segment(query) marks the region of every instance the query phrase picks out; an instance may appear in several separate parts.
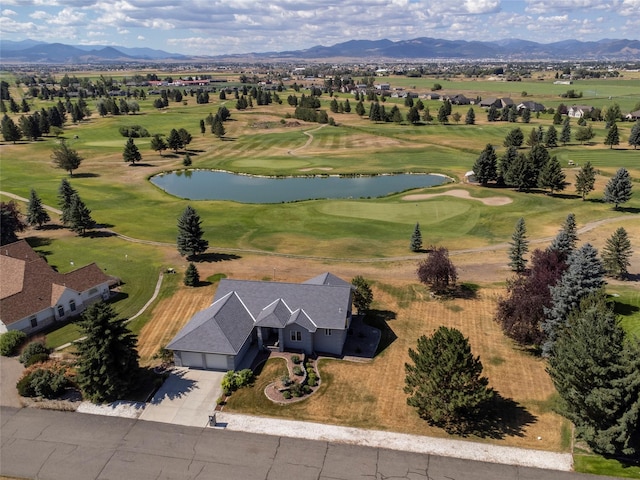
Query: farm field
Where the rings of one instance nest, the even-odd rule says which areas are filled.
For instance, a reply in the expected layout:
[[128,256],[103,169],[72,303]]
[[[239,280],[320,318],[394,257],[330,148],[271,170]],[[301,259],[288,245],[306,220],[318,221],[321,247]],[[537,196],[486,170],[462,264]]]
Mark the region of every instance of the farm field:
[[[596,138],[586,146],[573,141],[550,151],[560,159],[569,184],[562,194],[524,193],[505,188],[484,188],[462,182],[485,145],[491,143],[501,156],[504,136],[517,125],[527,135],[530,129],[552,125],[552,114],[532,116],[530,124],[486,121],[486,112],[475,106],[476,124],[420,125],[376,123],[352,113],[332,114],[337,125],[319,125],[292,118],[293,108],[285,103],[291,89],[278,94],[284,102],[237,111],[231,94],[223,101],[212,95],[210,104],[198,105],[191,96],[160,111],[152,107],[153,97],[140,101],[140,114],[100,117],[90,99],[91,118],[66,128],[63,135],[85,160],[72,176],[53,166],[49,155],[57,140],[51,136],[35,142],[0,143],[0,191],[26,198],[33,187],[46,205],[57,206],[57,190],[62,178],[67,178],[91,210],[93,218],[108,229],[144,243],[133,242],[108,234],[78,237],[64,229],[27,230],[23,235],[61,271],[94,261],[124,282],[115,308],[122,317],[131,317],[149,300],[160,273],[174,267],[178,275],[165,277],[160,297],[130,326],[139,336],[139,351],[143,365],[154,364],[154,356],[195,312],[210,305],[217,283],[187,289],[180,280],[188,262],[175,251],[176,220],[188,204],[196,208],[211,249],[197,265],[202,279],[221,273],[232,278],[300,282],[327,270],[347,280],[361,274],[374,286],[374,306],[390,341],[373,362],[359,365],[327,359],[319,364],[324,383],[318,395],[286,409],[259,401],[259,391],[235,392],[228,406],[231,410],[363,427],[442,436],[444,432],[427,426],[407,404],[402,388],[408,347],[414,347],[417,337],[443,325],[458,327],[469,338],[474,354],[480,355],[487,376],[504,401],[505,423],[483,441],[565,452],[571,448],[569,423],[552,410],[557,400],[543,361],[513,346],[492,319],[496,302],[511,274],[505,248],[518,218],[525,218],[532,248],[545,247],[570,212],[576,214],[580,242],[590,242],[599,249],[615,229],[623,225],[634,243],[630,282],[609,281],[608,292],[617,296],[625,330],[640,335],[639,297],[640,239],[640,152],[627,145],[632,123],[620,122],[621,142],[614,150],[604,145],[604,122],[593,122]],[[382,198],[323,199],[269,205],[181,199],[165,193],[147,181],[153,174],[182,169],[183,152],[152,152],[149,138],[134,139],[143,156],[141,164],[129,167],[121,157],[126,139],[117,132],[121,126],[141,125],[151,132],[167,135],[172,128],[186,128],[194,137],[188,148],[195,169],[217,169],[258,175],[375,174],[394,172],[439,173],[453,180],[444,186],[395,193]],[[555,107],[562,102],[605,106],[617,102],[625,114],[640,102],[640,78],[576,82],[571,88],[585,92],[583,98],[572,101],[558,98],[569,87],[546,81],[501,82],[390,77],[389,84],[427,91],[437,80],[445,92],[462,93],[470,97],[509,96],[516,100],[533,100]],[[478,286],[477,299],[433,300],[414,275],[417,263],[424,255],[409,252],[409,241],[416,222],[420,222],[424,245],[446,245],[459,271],[460,281]],[[605,184],[619,167],[626,167],[634,179],[634,196],[617,212],[601,201]],[[223,104],[232,112],[223,140],[199,131],[199,122]],[[589,160],[599,171],[595,189],[584,202],[575,193],[573,183],[578,167]],[[48,345],[58,346],[78,337],[71,325],[47,336]],[[408,110],[401,99],[389,98],[384,108],[397,105],[405,116]],[[435,117],[441,102],[423,101]],[[33,98],[32,110],[52,105]],[[463,119],[470,106],[453,106]],[[338,101],[351,100],[351,95],[337,94]],[[329,95],[322,95],[323,108],[328,109]],[[263,375],[279,366],[268,363]],[[0,192],[3,202],[12,198]]]

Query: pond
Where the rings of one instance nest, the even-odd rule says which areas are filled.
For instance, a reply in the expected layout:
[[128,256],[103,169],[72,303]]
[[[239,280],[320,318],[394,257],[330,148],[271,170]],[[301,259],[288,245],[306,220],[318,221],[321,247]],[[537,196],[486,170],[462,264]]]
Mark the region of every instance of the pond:
[[337,176],[263,177],[236,174],[227,172],[204,170],[184,170],[160,174],[152,177],[150,181],[155,185],[168,193],[181,198],[196,200],[226,200],[244,203],[278,203],[314,199],[326,199],[379,197],[411,189],[441,185],[450,180],[445,176],[431,174],[404,174],[365,176]]

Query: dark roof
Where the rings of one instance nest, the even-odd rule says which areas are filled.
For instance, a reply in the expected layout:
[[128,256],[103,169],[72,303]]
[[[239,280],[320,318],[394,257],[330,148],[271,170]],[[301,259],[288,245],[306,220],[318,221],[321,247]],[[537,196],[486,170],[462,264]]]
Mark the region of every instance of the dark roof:
[[170,342],[166,347],[171,350],[188,351],[234,355],[238,353],[253,329],[255,322],[236,293],[231,292],[215,301],[210,307],[195,314],[191,319]]
[[112,282],[113,278],[108,276],[94,263],[65,274],[58,273],[22,239],[11,244],[0,247],[0,269],[2,273],[0,277],[0,309],[2,322],[7,326],[44,310],[55,306],[60,297],[67,288],[80,293],[105,283]]

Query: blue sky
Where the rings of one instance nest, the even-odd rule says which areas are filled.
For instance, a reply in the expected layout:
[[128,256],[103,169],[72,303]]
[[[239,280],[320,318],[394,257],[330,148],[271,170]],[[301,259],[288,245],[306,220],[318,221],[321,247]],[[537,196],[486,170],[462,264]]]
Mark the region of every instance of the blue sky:
[[316,0],[61,0],[2,0],[0,8],[0,32],[3,39],[14,40],[31,39],[50,42],[156,48],[176,53],[211,55],[304,49],[316,45],[330,45],[353,39],[373,40],[386,38],[394,41],[425,36],[453,40],[497,40],[507,38],[517,38],[546,43],[568,39],[595,40],[606,38],[638,39],[640,28],[640,0],[345,0],[324,2]]

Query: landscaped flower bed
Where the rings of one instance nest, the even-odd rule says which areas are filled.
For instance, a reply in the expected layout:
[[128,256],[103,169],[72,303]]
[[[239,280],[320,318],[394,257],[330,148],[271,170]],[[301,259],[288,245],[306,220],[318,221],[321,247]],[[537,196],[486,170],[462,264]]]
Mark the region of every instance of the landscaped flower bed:
[[316,366],[316,360],[310,358],[303,354],[294,354],[278,352],[271,355],[286,359],[289,374],[271,383],[265,389],[265,394],[271,401],[284,404],[299,401],[314,393],[320,387],[320,380]]

